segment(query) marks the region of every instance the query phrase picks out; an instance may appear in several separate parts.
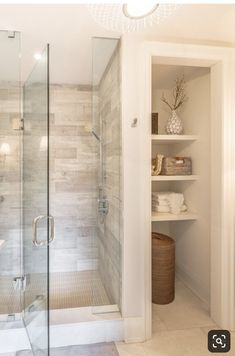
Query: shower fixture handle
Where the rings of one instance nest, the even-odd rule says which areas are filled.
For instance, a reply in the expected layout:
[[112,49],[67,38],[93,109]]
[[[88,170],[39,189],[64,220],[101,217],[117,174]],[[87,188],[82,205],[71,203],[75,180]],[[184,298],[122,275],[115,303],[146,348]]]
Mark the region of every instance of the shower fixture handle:
[[[33,237],[32,239],[34,246],[38,247],[42,246],[46,246],[50,244],[54,240],[55,236],[55,226],[54,217],[50,215],[49,216],[45,215],[38,215],[33,221]],[[49,226],[50,236],[48,240],[44,240],[38,241],[37,226],[39,221],[43,219],[48,219]]]

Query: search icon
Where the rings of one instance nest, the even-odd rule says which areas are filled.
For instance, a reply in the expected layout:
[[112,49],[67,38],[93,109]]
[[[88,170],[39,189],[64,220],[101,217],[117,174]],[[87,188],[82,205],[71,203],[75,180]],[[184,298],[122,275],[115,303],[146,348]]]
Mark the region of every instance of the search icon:
[[212,353],[226,353],[230,351],[231,347],[231,335],[229,331],[227,330],[217,330],[213,329],[215,330],[210,330],[208,333],[208,350]]
[[215,340],[217,344],[222,345],[223,345],[223,343],[222,339],[218,337],[219,338],[215,338],[217,339]]

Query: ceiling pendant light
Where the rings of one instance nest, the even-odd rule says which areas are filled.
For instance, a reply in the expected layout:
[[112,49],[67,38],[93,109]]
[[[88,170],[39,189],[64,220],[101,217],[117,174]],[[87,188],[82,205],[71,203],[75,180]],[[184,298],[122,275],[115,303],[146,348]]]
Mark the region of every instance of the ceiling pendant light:
[[100,4],[95,3],[87,5],[95,21],[103,27],[109,30],[120,32],[122,33],[127,32],[136,32],[141,31],[148,27],[158,24],[171,15],[175,10],[179,4],[175,3],[168,4],[160,3],[153,3],[152,1],[142,2],[134,1],[132,0],[125,4],[115,4],[110,3]]
[[137,3],[139,2],[131,3],[133,2],[126,4],[123,5],[123,12],[125,16],[129,18],[134,20],[136,19],[140,19],[148,16],[154,13],[154,11],[156,11],[159,5],[160,4],[144,3]]

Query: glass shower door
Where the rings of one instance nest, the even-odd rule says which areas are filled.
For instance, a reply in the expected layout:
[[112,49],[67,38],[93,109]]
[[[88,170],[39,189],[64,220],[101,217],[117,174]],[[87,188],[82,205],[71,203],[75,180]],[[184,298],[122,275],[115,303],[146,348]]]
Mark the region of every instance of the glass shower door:
[[49,74],[49,46],[47,46],[37,62],[23,88],[24,133],[23,136],[23,259],[25,280],[24,305],[24,321],[34,355],[49,355],[49,304],[49,243],[54,239],[54,223],[53,218],[49,216],[49,143]]

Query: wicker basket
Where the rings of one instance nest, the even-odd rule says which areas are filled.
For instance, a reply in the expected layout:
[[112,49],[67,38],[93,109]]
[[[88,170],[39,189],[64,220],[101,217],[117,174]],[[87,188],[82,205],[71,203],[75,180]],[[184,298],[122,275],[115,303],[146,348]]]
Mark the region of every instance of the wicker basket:
[[165,235],[157,233],[152,233],[152,299],[153,303],[160,304],[167,304],[171,303],[174,299],[175,295],[175,243],[173,239]]
[[192,173],[192,161],[190,157],[164,157],[162,162],[162,166],[161,175],[191,175]]

